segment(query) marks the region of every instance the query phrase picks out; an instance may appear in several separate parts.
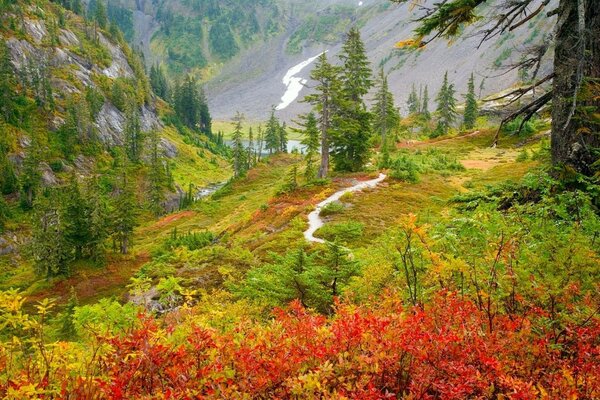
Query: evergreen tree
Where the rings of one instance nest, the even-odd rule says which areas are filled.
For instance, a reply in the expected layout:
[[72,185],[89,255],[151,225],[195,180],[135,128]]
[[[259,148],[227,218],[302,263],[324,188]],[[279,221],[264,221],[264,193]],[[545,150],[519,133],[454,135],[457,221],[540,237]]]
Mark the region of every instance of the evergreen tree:
[[105,254],[105,245],[109,232],[109,222],[108,206],[105,197],[100,193],[98,189],[100,185],[98,181],[97,177],[91,177],[87,182],[85,194],[85,201],[87,208],[86,218],[89,225],[89,236],[86,242],[86,257],[98,263],[104,262]]
[[10,149],[10,145],[8,141],[8,135],[2,122],[0,122],[0,194],[12,194],[18,190],[18,182],[13,165],[8,156]]
[[107,12],[106,7],[103,2],[103,0],[97,0],[96,3],[94,13],[94,18],[95,20],[102,29],[106,29],[108,22]]
[[269,154],[272,154],[281,151],[281,127],[277,118],[276,118],[274,110],[272,110],[271,115],[266,127],[264,135],[265,145],[265,149],[269,151]]
[[20,191],[20,200],[21,204],[24,208],[29,209],[33,207],[34,201],[41,184],[41,172],[39,168],[39,165],[42,159],[41,147],[36,134],[32,138],[31,144],[29,150],[26,154],[23,163],[23,168],[20,177],[21,190]]
[[279,128],[279,139],[280,151],[286,154],[288,145],[287,130],[287,126],[285,122],[283,122]]
[[475,86],[474,77],[473,73],[472,73],[468,82],[468,91],[466,96],[466,100],[463,121],[463,125],[465,129],[469,130],[474,128],[478,114],[478,108],[477,101],[475,93]]
[[407,101],[407,106],[409,115],[415,115],[419,113],[420,108],[418,95],[416,91],[415,85],[413,83],[412,88]]
[[168,82],[166,77],[160,65],[159,64],[155,64],[151,66],[150,73],[150,82],[152,89],[155,94],[163,99],[168,100],[170,92]]
[[128,109],[126,115],[126,122],[124,131],[125,147],[126,154],[131,162],[136,163],[140,161],[143,147],[144,135],[142,131],[139,111],[136,105],[131,105]]
[[163,158],[160,152],[159,136],[156,130],[150,133],[150,168],[148,176],[149,182],[149,202],[151,210],[155,216],[160,216],[164,211],[163,203],[164,199],[164,189],[167,179],[164,166],[163,165]]
[[352,28],[348,34],[340,56],[343,66],[341,71],[342,91],[342,97],[339,99],[333,121],[335,128],[332,133],[332,147],[331,152],[334,165],[337,170],[352,171],[359,171],[369,159],[369,140],[371,136],[371,115],[367,110],[363,98],[372,86],[371,72],[363,43],[358,29]]
[[327,251],[323,259],[323,263],[315,272],[316,277],[324,289],[323,295],[329,304],[332,304],[332,300],[340,295],[343,288],[350,280],[354,276],[358,274],[358,263],[351,258],[348,250],[336,242],[327,242]]
[[373,120],[373,129],[380,134],[381,140],[381,146],[385,165],[389,164],[389,134],[397,128],[400,121],[400,117],[398,112],[394,105],[394,101],[393,96],[389,89],[387,78],[384,71],[382,67],[376,84],[377,88],[377,92],[375,96],[375,103],[372,110]]
[[43,276],[47,279],[60,275],[67,276],[70,272],[70,264],[73,259],[72,247],[69,243],[66,234],[65,225],[63,219],[62,200],[59,192],[55,190],[50,190],[48,196],[40,196],[35,200],[34,213],[32,217],[32,235],[30,245],[31,254],[33,259],[35,270],[38,275]]
[[264,135],[261,124],[259,125],[257,133],[257,152],[256,150],[257,156],[257,162],[260,162],[261,159],[264,146]]
[[246,171],[246,152],[243,145],[242,138],[242,125],[243,115],[237,112],[235,118],[236,123],[234,131],[232,137],[232,160],[234,172],[234,177],[238,177],[243,175]]
[[13,123],[16,119],[16,107],[14,103],[16,98],[16,91],[15,93],[16,84],[15,73],[12,66],[9,50],[3,37],[0,41],[0,114],[4,119],[5,121]]
[[203,90],[199,88],[195,78],[191,76],[187,76],[181,84],[175,86],[173,97],[173,106],[177,115],[184,125],[192,129],[197,129],[208,135],[211,133],[211,126],[212,122],[205,95]]
[[83,255],[83,251],[87,244],[91,236],[89,220],[90,212],[89,208],[85,202],[76,175],[72,173],[67,187],[64,194],[64,207],[63,214],[64,236],[68,245],[74,249],[74,259],[81,259]]
[[421,114],[422,118],[426,121],[430,121],[431,117],[431,114],[429,110],[429,102],[428,85],[425,85],[422,101]]
[[304,159],[306,164],[305,175],[306,180],[310,181],[314,179],[316,175],[316,168],[315,166],[320,146],[318,123],[315,113],[311,112],[308,115],[300,117],[304,120],[300,123],[303,129],[296,130],[302,133],[303,138],[301,143],[305,146],[305,151],[306,151]]
[[345,97],[355,104],[360,105],[364,105],[363,98],[368,92],[373,85],[372,78],[372,72],[370,68],[370,63],[367,58],[364,44],[361,39],[359,30],[354,27],[348,33],[341,52],[340,59],[343,64],[341,78]]
[[246,155],[247,161],[247,169],[251,169],[255,165],[256,161],[256,157],[254,145],[254,135],[252,127],[250,127],[248,133],[248,138],[247,157]]
[[339,78],[340,68],[329,63],[325,52],[320,55],[314,68],[311,72],[310,78],[318,83],[315,88],[316,93],[311,95],[306,96],[304,100],[312,105],[315,112],[318,116],[319,127],[321,139],[321,161],[318,173],[318,178],[324,178],[328,175],[329,169],[330,137],[333,124],[333,120],[336,109],[338,100],[341,96],[341,82]]
[[440,136],[448,133],[450,128],[456,119],[456,104],[454,86],[448,82],[448,74],[446,71],[442,86],[436,99],[437,103],[437,108],[436,112],[438,117],[437,126],[433,136]]
[[2,195],[0,193],[0,233],[2,233],[4,229],[6,222],[9,218],[11,215],[10,208],[8,204]]
[[119,176],[119,181],[116,188],[116,194],[113,199],[112,214],[112,231],[113,239],[118,245],[119,250],[121,254],[128,254],[132,241],[134,228],[136,227],[137,223],[136,219],[137,215],[137,205],[133,186],[128,177],[127,164],[124,160]]

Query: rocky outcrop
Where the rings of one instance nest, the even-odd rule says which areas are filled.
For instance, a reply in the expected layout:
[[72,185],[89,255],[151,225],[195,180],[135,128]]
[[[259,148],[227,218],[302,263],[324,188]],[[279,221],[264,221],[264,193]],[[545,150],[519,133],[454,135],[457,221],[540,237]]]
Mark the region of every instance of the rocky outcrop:
[[122,112],[120,112],[111,102],[105,102],[105,103],[97,116],[95,124],[97,128],[99,138],[105,145],[123,145],[123,130],[125,126],[125,118]]
[[110,66],[101,71],[102,73],[110,78],[117,78],[122,77],[126,78],[133,77],[134,75],[133,71],[128,62],[126,57],[121,48],[114,44],[103,35],[99,33],[99,40],[100,44],[107,48],[110,53],[112,58],[112,62]]
[[178,154],[178,151],[176,146],[166,138],[161,138],[159,145],[165,157],[171,159],[175,158]]
[[26,32],[33,40],[37,44],[41,44],[45,36],[48,34],[44,21],[40,20],[33,20],[25,18],[23,21],[23,26]]

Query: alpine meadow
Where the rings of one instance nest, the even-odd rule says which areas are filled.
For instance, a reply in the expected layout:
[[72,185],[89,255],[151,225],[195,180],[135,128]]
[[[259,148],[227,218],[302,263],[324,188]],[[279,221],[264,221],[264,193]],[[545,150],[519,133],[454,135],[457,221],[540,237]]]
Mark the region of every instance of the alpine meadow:
[[0,400],[189,400],[193,399],[522,400],[600,399],[600,2],[591,0],[0,0]]

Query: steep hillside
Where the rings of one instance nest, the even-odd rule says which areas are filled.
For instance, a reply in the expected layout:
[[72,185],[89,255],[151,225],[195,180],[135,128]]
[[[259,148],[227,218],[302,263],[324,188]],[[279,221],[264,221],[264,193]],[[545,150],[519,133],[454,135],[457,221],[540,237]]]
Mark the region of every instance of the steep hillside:
[[[288,121],[307,108],[298,102],[307,90],[298,95],[301,86],[291,86],[284,79],[291,69],[325,51],[335,60],[345,34],[352,25],[360,28],[373,68],[383,67],[390,76],[389,81],[398,106],[403,108],[412,84],[419,88],[427,81],[430,93],[437,94],[443,74],[447,70],[459,93],[465,93],[468,75],[475,73],[480,96],[497,92],[527,78],[517,70],[507,71],[507,67],[521,59],[520,52],[551,33],[554,20],[541,14],[521,28],[481,44],[478,33],[483,26],[473,26],[455,42],[437,41],[416,52],[396,48],[396,42],[411,38],[418,13],[409,4],[395,5],[387,0],[339,0],[319,1],[273,0],[257,2],[202,2],[176,0],[156,3],[138,2],[127,5],[133,12],[136,30],[135,45],[143,49],[149,63],[162,62],[173,77],[190,72],[200,76],[206,84],[208,98],[214,115],[218,119],[230,119],[238,109],[252,120],[264,120],[273,106],[280,105],[279,117]],[[310,63],[297,73],[298,81],[305,82],[310,72]],[[481,15],[494,14],[494,6],[483,6],[478,10]],[[542,74],[548,67],[547,59],[542,68]],[[292,101],[281,100],[284,96]]]
[[[279,105],[287,88],[283,80],[287,72],[296,65],[325,51],[334,61],[340,50],[344,34],[352,25],[358,25],[374,70],[382,66],[389,75],[389,83],[397,104],[404,114],[406,101],[413,84],[418,88],[428,83],[430,93],[436,94],[441,84],[444,73],[448,70],[450,81],[454,83],[459,94],[465,93],[468,79],[472,71],[475,75],[479,93],[483,96],[508,88],[524,78],[517,69],[508,72],[506,67],[522,58],[520,52],[549,33],[553,23],[553,18],[536,17],[525,27],[480,44],[481,36],[476,34],[483,28],[479,26],[472,27],[456,41],[435,41],[419,51],[411,51],[396,48],[396,43],[412,37],[412,32],[416,25],[413,21],[418,16],[409,4],[395,5],[386,0],[369,0],[358,6],[356,2],[344,2],[331,6],[322,6],[321,11],[300,21],[291,29],[267,43],[244,52],[224,67],[221,74],[207,83],[207,91],[215,118],[229,118],[233,109],[238,109],[255,119],[264,119],[272,106]],[[282,119],[289,120],[299,113],[306,111],[307,106],[295,101],[278,114]],[[290,18],[300,15],[296,2],[291,1],[286,15]],[[296,76],[307,81],[311,70],[310,65],[302,69]],[[493,14],[494,8],[481,8],[481,15]],[[547,58],[540,74],[550,67]],[[303,89],[297,100],[301,99],[309,90]]]
[[37,213],[45,206],[59,205],[68,186],[78,180],[80,188],[95,187],[83,190],[86,195],[96,196],[111,205],[123,189],[119,181],[135,183],[132,210],[145,219],[178,208],[185,192],[227,180],[230,175],[228,163],[221,154],[226,154],[205,135],[180,124],[170,107],[152,93],[142,60],[126,43],[121,32],[112,25],[90,22],[60,5],[43,0],[0,5],[0,84],[2,93],[0,123],[0,215],[0,273],[4,276],[19,276],[24,270],[31,284],[30,254],[24,244],[39,221]]

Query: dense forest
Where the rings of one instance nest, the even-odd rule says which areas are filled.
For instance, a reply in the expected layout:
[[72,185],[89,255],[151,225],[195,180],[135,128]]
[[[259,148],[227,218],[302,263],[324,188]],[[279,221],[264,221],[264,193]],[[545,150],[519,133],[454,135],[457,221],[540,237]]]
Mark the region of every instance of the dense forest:
[[[504,399],[594,399],[600,397],[600,163],[599,100],[600,13],[592,0],[496,2],[502,13],[486,14],[486,1],[454,0],[414,5],[413,36],[395,38],[397,52],[417,54],[438,41],[458,42],[472,24],[483,23],[478,31],[482,43],[524,29],[529,42],[516,63],[495,60],[508,72],[518,70],[519,80],[496,93],[482,95],[485,80],[474,67],[444,73],[438,85],[427,79],[409,83],[405,101],[397,101],[391,66],[371,59],[363,28],[366,20],[388,13],[404,0],[378,2],[361,16],[343,1],[328,1],[324,12],[309,13],[314,4],[276,1],[157,1],[150,3],[106,0],[0,1],[0,397],[8,399]],[[228,121],[213,118],[204,72],[217,62],[225,66],[254,43],[267,43],[283,31],[291,31],[282,48],[294,55],[312,43],[341,40],[337,51],[325,51],[301,65],[308,71],[298,100],[307,111],[292,118],[266,102],[254,104],[269,116],[260,122],[232,108]],[[160,21],[150,44],[151,57],[136,45],[140,12],[151,12]],[[555,36],[530,35],[538,15],[556,16]]]

